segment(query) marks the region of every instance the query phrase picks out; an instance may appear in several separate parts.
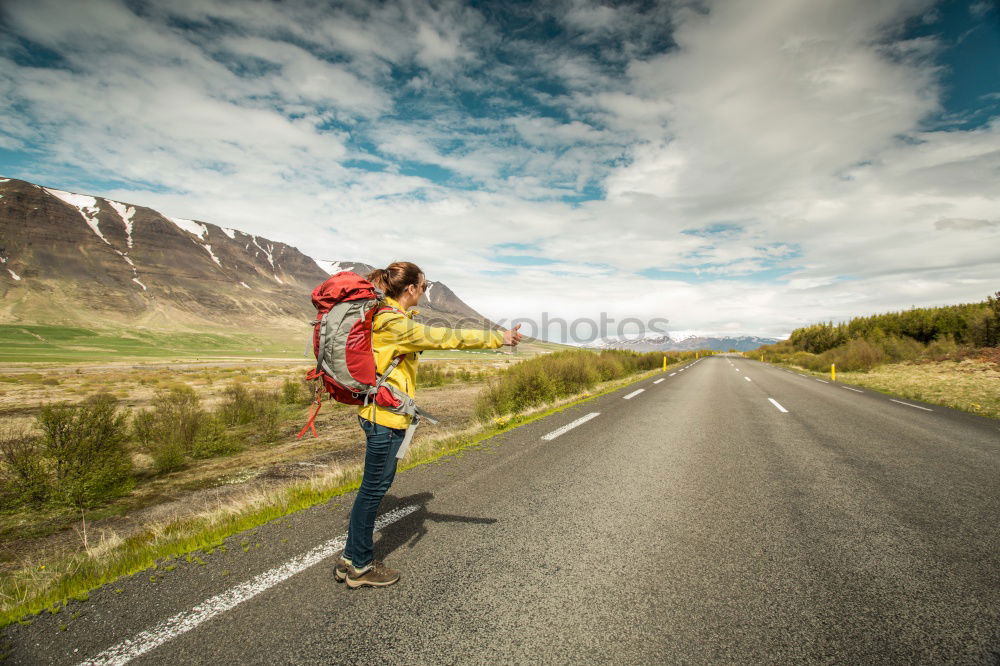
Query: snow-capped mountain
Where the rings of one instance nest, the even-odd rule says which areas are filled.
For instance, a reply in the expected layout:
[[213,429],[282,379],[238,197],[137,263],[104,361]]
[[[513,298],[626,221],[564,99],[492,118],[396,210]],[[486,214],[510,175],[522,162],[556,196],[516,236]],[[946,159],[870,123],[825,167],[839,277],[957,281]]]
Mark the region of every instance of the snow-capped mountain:
[[732,349],[738,351],[751,351],[761,346],[776,343],[778,339],[753,336],[720,336],[704,334],[672,337],[672,335],[650,335],[636,338],[622,337],[609,337],[597,339],[585,346],[600,349],[628,349],[636,351],[687,351],[702,350],[727,351]]
[[[315,315],[309,298],[313,288],[333,272],[350,269],[365,275],[372,268],[362,263],[311,258],[294,247],[253,234],[200,221],[167,217],[151,208],[39,186],[22,180],[0,178],[0,320],[6,323],[99,324],[136,324],[154,327],[198,327],[228,324],[266,328],[297,327]],[[442,283],[430,282],[418,317],[446,323],[486,321]]]

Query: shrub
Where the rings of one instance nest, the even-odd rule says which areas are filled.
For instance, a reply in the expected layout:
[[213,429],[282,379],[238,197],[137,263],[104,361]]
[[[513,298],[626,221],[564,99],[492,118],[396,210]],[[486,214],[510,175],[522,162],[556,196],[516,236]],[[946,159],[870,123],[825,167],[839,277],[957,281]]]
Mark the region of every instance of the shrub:
[[495,376],[487,377],[486,384],[478,396],[475,407],[476,416],[482,421],[517,412],[592,388],[598,382],[621,378],[637,372],[659,368],[665,356],[661,353],[640,353],[615,350],[605,350],[598,354],[587,351],[565,351],[532,358],[511,367]]
[[886,358],[890,362],[896,362],[910,360],[915,360],[921,357],[924,351],[924,346],[913,338],[896,336],[886,336],[880,343]]
[[226,388],[223,395],[223,399],[218,408],[219,414],[225,424],[229,426],[243,425],[252,422],[255,418],[255,405],[247,388],[242,383],[233,383]]
[[443,385],[448,381],[448,376],[440,368],[437,364],[431,363],[424,363],[419,365],[417,381],[419,386],[424,387],[434,387]]
[[925,351],[925,357],[929,358],[936,361],[944,360],[948,358],[956,356],[959,351],[959,347],[952,335],[945,335],[929,343]]
[[227,427],[217,415],[205,417],[202,421],[191,451],[192,458],[208,458],[232,454],[238,452],[243,448]]
[[253,418],[252,422],[255,427],[255,433],[258,439],[263,442],[269,442],[277,439],[280,434],[281,417],[280,398],[277,392],[257,388],[250,396],[250,401],[253,406]]
[[293,380],[285,378],[281,388],[281,403],[297,405],[308,404],[312,401],[311,389],[307,383],[301,380]]
[[77,506],[93,506],[128,492],[134,484],[130,456],[125,445],[127,437],[127,414],[118,411],[117,399],[107,394],[97,394],[77,408],[64,404],[44,406],[38,417],[38,423],[43,433],[41,444],[43,452],[51,460],[53,495],[57,500]]
[[4,474],[9,480],[3,487],[9,491],[0,497],[0,503],[16,505],[25,504],[36,506],[43,504],[49,499],[51,492],[46,461],[44,460],[37,436],[29,432],[27,428],[10,425],[0,426],[0,461]]
[[133,421],[133,437],[147,449],[153,459],[154,466],[158,472],[163,473],[176,470],[184,466],[185,455],[194,453],[195,445],[205,414],[201,409],[198,395],[189,386],[179,386],[166,391],[160,391],[154,400],[154,408],[137,413]]

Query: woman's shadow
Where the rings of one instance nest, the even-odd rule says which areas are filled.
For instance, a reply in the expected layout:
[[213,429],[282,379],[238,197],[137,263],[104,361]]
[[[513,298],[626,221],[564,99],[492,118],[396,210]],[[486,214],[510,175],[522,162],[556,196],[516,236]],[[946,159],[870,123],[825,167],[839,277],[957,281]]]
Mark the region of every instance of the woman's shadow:
[[453,522],[479,524],[492,524],[498,521],[493,518],[482,518],[432,512],[427,509],[426,504],[435,497],[430,491],[402,497],[387,496],[380,507],[380,514],[393,509],[416,505],[418,509],[395,523],[380,530],[375,545],[375,550],[379,555],[379,559],[383,559],[403,545],[407,545],[411,550],[427,532],[426,521],[439,522]]

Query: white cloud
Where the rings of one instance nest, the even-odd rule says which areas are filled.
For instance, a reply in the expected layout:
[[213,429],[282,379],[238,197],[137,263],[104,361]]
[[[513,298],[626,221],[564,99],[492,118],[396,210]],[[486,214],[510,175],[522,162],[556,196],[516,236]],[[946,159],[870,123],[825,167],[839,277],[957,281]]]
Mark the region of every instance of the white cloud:
[[[291,243],[315,257],[378,264],[411,259],[492,318],[629,316],[670,318],[679,328],[779,335],[808,322],[917,305],[975,300],[994,290],[999,276],[996,172],[1000,169],[1000,124],[964,131],[927,131],[920,122],[938,109],[943,71],[934,64],[939,46],[934,39],[902,40],[898,27],[930,6],[923,1],[708,2],[700,12],[660,2],[647,13],[580,0],[533,8],[521,19],[555,17],[570,31],[555,39],[504,30],[485,13],[456,2],[368,3],[352,0],[331,9],[312,4],[179,0],[138,15],[119,2],[60,3],[38,0],[5,2],[4,15],[13,32],[61,55],[58,68],[26,63],[10,34],[0,39],[0,147],[37,149],[48,154],[19,176],[67,190],[66,180],[113,177],[136,186],[89,192],[156,208],[171,216],[204,220]],[[507,242],[534,244],[538,255],[558,263],[487,276],[510,266],[495,261],[494,245]],[[649,268],[698,274],[699,281],[646,279],[635,274]],[[605,198],[573,206],[558,199],[596,186]],[[454,175],[448,183],[417,175],[422,165],[437,165]],[[754,279],[758,270],[793,270],[784,281]],[[696,235],[682,232],[722,224],[739,231]],[[354,167],[359,159],[379,170]]]

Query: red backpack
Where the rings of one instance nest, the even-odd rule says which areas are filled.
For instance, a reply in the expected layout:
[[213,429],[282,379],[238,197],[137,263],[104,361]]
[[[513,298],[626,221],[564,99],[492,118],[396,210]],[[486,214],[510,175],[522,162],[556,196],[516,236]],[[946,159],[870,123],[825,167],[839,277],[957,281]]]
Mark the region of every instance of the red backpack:
[[307,424],[298,434],[300,439],[308,429],[317,435],[314,422],[320,408],[323,389],[337,402],[355,405],[366,405],[373,403],[395,413],[410,415],[406,446],[421,416],[436,424],[438,420],[417,407],[413,398],[384,381],[402,360],[402,356],[397,356],[382,375],[378,375],[372,346],[372,327],[375,314],[386,311],[401,311],[384,303],[384,294],[367,280],[353,272],[343,271],[331,276],[312,291],[312,301],[317,310],[317,318],[313,323],[313,350],[317,360],[317,366],[306,375],[307,380],[319,379],[322,383],[317,392],[314,409]]

